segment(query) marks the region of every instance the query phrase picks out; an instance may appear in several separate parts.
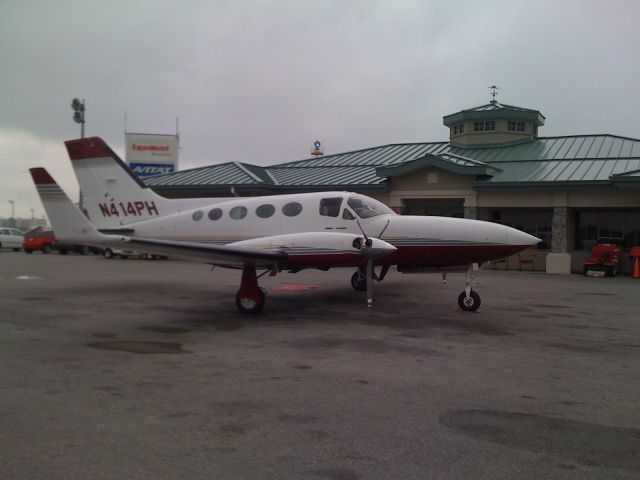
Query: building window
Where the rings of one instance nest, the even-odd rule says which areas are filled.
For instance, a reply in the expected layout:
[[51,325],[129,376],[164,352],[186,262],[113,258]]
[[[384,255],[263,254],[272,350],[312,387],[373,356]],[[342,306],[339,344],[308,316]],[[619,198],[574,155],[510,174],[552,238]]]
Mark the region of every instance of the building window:
[[474,121],[474,132],[496,131],[495,130],[495,121],[493,120],[488,120],[484,121]]
[[526,122],[522,121],[509,120],[508,123],[508,131],[517,132],[524,132],[525,130],[525,123]]
[[287,216],[292,217],[297,215],[301,213],[302,209],[302,205],[300,203],[296,202],[292,202],[285,204],[282,208],[282,213]]
[[192,215],[192,219],[195,221],[200,221],[203,217],[203,212],[200,210],[196,210]]
[[247,214],[247,208],[243,206],[236,206],[230,210],[229,215],[232,219],[238,220],[244,218]]
[[464,133],[464,123],[460,123],[453,126],[453,135],[459,135]]
[[606,241],[610,239],[620,242],[627,248],[640,245],[640,210],[602,210],[580,211],[576,212],[576,221],[575,250],[590,250],[593,245],[599,241]]
[[263,204],[256,209],[256,215],[261,218],[268,218],[272,216],[275,212],[275,208],[273,205],[269,204]]
[[515,228],[522,231],[537,237],[542,240],[536,247],[540,249],[549,249],[551,244],[551,229],[553,212],[550,210],[515,210],[506,209],[502,210],[496,210],[492,212],[492,221]]

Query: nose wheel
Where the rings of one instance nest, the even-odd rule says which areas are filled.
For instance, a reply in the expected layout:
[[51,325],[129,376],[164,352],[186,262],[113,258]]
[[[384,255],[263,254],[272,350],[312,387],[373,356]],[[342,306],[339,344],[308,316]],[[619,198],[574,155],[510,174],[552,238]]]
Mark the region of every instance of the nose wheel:
[[478,309],[481,303],[480,297],[475,291],[471,290],[468,296],[466,291],[461,292],[458,298],[458,303],[461,308],[466,311],[474,311]]
[[480,296],[471,288],[476,285],[476,274],[479,269],[479,265],[477,263],[473,263],[468,266],[465,288],[460,294],[458,298],[458,306],[465,311],[475,311],[480,307],[481,301]]

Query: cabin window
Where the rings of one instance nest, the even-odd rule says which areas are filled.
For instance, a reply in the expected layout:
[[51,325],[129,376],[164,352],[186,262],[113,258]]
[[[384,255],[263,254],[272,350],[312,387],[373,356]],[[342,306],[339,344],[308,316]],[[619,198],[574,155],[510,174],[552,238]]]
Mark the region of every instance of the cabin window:
[[291,217],[296,216],[301,213],[302,209],[302,205],[300,203],[296,202],[292,202],[285,204],[282,208],[282,213],[287,216]]
[[256,210],[256,215],[261,218],[268,218],[272,216],[275,212],[275,208],[273,205],[269,204],[264,204],[259,206]]
[[200,210],[198,210],[193,213],[192,218],[195,221],[200,221],[203,217],[204,213]]
[[220,219],[222,216],[223,211],[219,208],[214,208],[210,210],[208,214],[208,218],[213,221]]
[[343,211],[343,213],[342,218],[346,220],[354,220],[355,218],[355,217],[349,210],[345,208]]
[[319,213],[323,216],[338,217],[340,212],[340,208],[343,200],[342,197],[335,197],[331,198],[323,198],[320,202]]
[[229,214],[232,219],[238,220],[244,218],[247,214],[247,208],[243,206],[236,206],[230,210]]

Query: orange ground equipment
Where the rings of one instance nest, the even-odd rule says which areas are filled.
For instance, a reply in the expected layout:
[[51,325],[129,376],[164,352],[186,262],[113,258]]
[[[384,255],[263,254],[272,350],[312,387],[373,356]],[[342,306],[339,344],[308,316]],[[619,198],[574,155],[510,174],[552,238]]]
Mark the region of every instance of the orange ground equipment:
[[630,248],[630,256],[633,262],[633,278],[640,279],[640,246]]
[[620,260],[622,252],[622,248],[620,244],[615,242],[611,239],[602,239],[592,247],[591,257],[584,262],[583,273],[590,276],[608,276],[615,277],[620,269]]

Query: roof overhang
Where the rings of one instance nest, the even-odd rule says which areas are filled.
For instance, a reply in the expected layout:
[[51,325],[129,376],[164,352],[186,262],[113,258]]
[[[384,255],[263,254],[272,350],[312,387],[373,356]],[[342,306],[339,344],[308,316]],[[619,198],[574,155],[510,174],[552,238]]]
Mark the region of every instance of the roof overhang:
[[376,175],[382,177],[393,177],[408,174],[424,168],[430,166],[438,168],[462,175],[492,175],[489,171],[494,169],[490,166],[480,162],[462,164],[447,160],[439,156],[428,154],[429,155],[413,160],[395,165],[376,168]]
[[545,117],[539,111],[531,110],[518,110],[499,109],[495,110],[489,110],[475,111],[465,110],[449,115],[443,117],[443,124],[448,127],[469,120],[488,120],[505,119],[529,121],[534,122],[539,126],[543,126],[545,122]]

